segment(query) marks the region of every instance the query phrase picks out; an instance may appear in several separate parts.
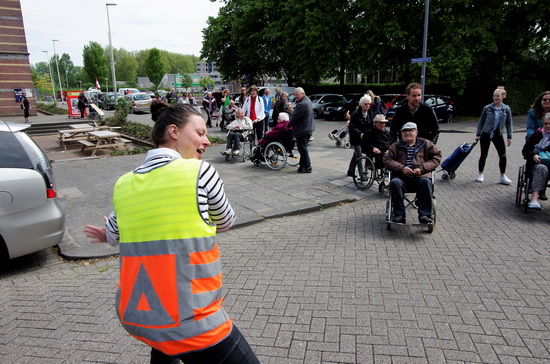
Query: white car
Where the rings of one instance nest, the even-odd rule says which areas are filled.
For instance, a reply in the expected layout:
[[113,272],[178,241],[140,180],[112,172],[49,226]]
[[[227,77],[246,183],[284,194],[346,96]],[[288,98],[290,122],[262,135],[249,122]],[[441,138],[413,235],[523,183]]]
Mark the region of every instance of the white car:
[[23,130],[31,126],[23,124],[10,124],[0,121],[0,259],[11,259],[54,246],[60,243],[65,230],[65,212],[57,197],[51,165],[45,154]]

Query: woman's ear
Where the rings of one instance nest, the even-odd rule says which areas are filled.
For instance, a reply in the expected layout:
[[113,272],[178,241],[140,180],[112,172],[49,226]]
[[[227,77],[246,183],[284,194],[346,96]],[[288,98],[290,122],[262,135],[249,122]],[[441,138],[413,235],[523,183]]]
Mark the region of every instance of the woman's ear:
[[170,139],[177,139],[178,137],[179,130],[177,126],[178,125],[172,124],[171,123],[168,127],[168,135]]

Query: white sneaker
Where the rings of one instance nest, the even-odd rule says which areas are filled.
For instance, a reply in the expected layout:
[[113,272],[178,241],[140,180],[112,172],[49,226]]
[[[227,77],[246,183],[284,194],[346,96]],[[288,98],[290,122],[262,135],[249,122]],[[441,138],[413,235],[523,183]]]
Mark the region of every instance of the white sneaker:
[[483,183],[484,181],[484,176],[483,174],[479,174],[477,178],[476,177],[476,182]]
[[240,151],[239,150],[235,150],[233,153],[233,155],[237,156],[240,155]]
[[226,149],[225,154],[230,155],[232,154],[232,149]]
[[541,206],[539,202],[537,201],[532,201],[528,203],[528,208],[530,209],[541,210]]
[[511,180],[504,175],[503,174],[500,178],[500,184],[506,185],[510,185],[512,182]]

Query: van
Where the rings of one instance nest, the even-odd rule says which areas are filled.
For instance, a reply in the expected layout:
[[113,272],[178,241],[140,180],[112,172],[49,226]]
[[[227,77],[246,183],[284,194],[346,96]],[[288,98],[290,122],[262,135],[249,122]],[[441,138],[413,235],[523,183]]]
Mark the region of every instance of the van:
[[118,95],[123,95],[121,96],[131,93],[139,93],[140,91],[136,88],[119,88],[118,91]]
[[95,101],[101,98],[100,95],[102,94],[101,91],[95,90],[85,90],[87,91],[83,91],[84,95],[87,99],[87,100],[91,100]]

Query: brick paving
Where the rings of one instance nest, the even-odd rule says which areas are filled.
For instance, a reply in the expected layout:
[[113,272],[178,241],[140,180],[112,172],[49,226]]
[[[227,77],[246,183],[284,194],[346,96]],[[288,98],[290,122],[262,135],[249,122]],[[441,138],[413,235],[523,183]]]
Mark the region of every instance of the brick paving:
[[[282,211],[290,205],[340,196],[356,197],[357,201],[298,215],[259,219],[257,223],[218,234],[223,264],[225,296],[224,306],[254,348],[263,363],[548,363],[550,359],[550,251],[547,231],[550,212],[550,202],[543,203],[543,211],[524,213],[514,205],[516,180],[523,134],[518,133],[509,151],[508,175],[514,182],[512,186],[499,185],[496,152],[490,150],[484,184],[474,183],[479,149],[475,149],[450,182],[437,181],[437,224],[432,234],[412,225],[386,230],[384,212],[386,200],[374,190],[358,191],[344,174],[352,151],[333,147],[319,125],[313,149],[314,174],[302,177],[289,167],[277,172],[252,168],[249,163],[227,163],[212,153],[212,159],[225,181],[229,195],[239,214],[251,217],[263,211]],[[0,363],[148,363],[149,348],[125,334],[114,311],[114,293],[118,278],[118,259],[62,260],[54,248],[11,261],[0,269]],[[77,164],[63,163],[54,167],[65,202],[77,216],[71,224],[82,224],[93,212],[91,224],[110,209],[111,173],[108,162],[129,170],[142,159],[134,156],[81,162],[90,170],[102,171],[88,181],[75,182],[66,176],[79,175]],[[446,157],[462,141],[473,141],[473,133],[444,133],[439,141]],[[75,226],[71,227],[75,244],[83,244]],[[89,208],[90,195],[95,195],[95,203]]]

